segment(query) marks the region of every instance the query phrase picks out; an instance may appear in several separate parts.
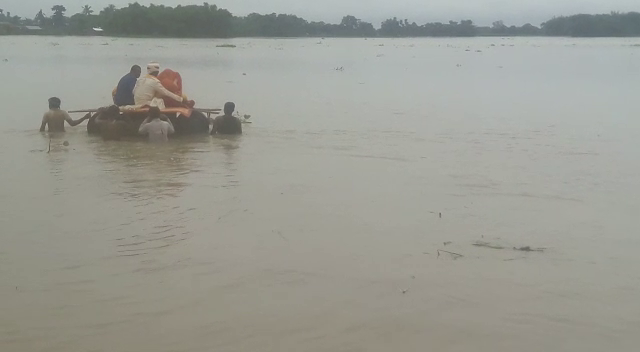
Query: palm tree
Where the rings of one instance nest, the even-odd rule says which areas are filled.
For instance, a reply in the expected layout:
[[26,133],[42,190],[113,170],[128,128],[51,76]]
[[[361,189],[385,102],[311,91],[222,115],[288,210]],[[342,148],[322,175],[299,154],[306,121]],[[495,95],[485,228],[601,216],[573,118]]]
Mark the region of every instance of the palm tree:
[[54,26],[60,26],[64,25],[65,18],[64,15],[65,11],[66,13],[66,8],[62,5],[56,5],[51,8],[54,13],[52,17],[53,22]]
[[89,16],[93,14],[95,12],[91,9],[93,8],[89,5],[84,5],[82,10],[82,14],[86,16]]

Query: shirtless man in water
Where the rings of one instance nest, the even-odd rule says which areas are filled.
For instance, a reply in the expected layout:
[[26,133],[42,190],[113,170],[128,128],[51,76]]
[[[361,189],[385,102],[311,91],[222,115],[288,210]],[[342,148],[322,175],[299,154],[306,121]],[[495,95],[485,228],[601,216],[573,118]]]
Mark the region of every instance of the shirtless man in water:
[[211,131],[211,135],[242,135],[242,123],[237,117],[233,116],[235,109],[235,104],[232,102],[227,102],[224,106],[224,115],[216,117],[213,121],[213,126]]
[[61,103],[61,99],[53,97],[48,100],[50,110],[45,113],[43,117],[42,122],[40,129],[40,132],[44,132],[47,125],[48,125],[48,132],[65,132],[65,127],[64,125],[65,121],[71,126],[76,126],[87,120],[91,117],[90,113],[81,118],[77,120],[73,120],[66,111],[60,109]]

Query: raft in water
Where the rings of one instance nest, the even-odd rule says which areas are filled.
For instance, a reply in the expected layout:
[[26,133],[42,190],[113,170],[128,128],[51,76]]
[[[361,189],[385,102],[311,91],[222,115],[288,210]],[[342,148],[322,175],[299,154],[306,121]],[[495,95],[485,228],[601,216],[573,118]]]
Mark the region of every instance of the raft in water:
[[[167,116],[173,124],[176,135],[193,135],[209,133],[210,119],[211,115],[220,113],[220,109],[178,108],[167,108],[161,110],[161,113]],[[123,135],[130,136],[138,136],[138,130],[143,121],[148,117],[149,108],[130,110],[122,110],[118,120],[126,123],[126,128]],[[92,113],[87,125],[87,130],[89,134],[101,134],[101,125],[95,121],[100,115],[106,112],[106,108],[90,109],[69,111],[69,113]]]

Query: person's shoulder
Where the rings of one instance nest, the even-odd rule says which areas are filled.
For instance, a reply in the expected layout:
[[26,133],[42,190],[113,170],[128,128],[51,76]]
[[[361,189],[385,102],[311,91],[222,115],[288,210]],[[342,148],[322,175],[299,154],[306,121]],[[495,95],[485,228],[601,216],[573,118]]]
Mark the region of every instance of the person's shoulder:
[[60,109],[51,109],[44,114],[47,115],[51,117],[60,116],[65,116],[69,114],[64,110]]

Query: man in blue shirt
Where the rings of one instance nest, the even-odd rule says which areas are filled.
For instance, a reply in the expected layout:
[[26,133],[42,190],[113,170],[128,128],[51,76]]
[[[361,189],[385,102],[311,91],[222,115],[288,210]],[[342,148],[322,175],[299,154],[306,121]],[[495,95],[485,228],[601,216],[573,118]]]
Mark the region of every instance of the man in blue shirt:
[[137,65],[134,65],[129,73],[122,77],[114,91],[113,98],[114,104],[118,106],[124,106],[135,105],[135,103],[133,91],[137,81],[141,74],[141,67]]

